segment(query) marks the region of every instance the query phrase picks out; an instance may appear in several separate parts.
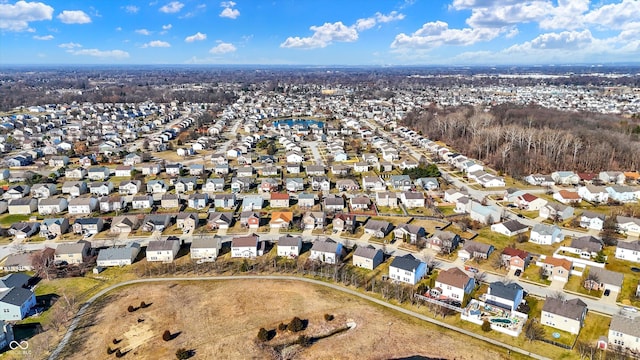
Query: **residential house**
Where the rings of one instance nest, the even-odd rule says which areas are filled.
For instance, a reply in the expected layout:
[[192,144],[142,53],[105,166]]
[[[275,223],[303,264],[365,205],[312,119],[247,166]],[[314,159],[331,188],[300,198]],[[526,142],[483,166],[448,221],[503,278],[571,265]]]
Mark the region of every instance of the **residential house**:
[[67,169],[65,172],[65,177],[68,179],[74,179],[81,180],[87,177],[87,170],[81,167],[79,168],[71,169]]
[[92,195],[101,196],[105,196],[110,194],[113,190],[113,185],[114,184],[109,181],[105,182],[93,182],[89,184],[89,191]]
[[213,172],[214,174],[223,176],[229,174],[230,170],[230,168],[228,164],[216,164],[214,167]]
[[161,232],[165,230],[171,224],[172,218],[170,215],[164,214],[151,214],[144,217],[141,230],[147,232]]
[[118,211],[123,210],[126,206],[126,202],[125,198],[119,195],[114,195],[110,196],[104,196],[99,199],[99,207],[100,211],[104,213]]
[[459,235],[447,230],[436,230],[432,236],[427,239],[427,246],[432,249],[439,253],[449,254],[453,252],[458,246],[461,241],[461,239]]
[[305,229],[309,230],[312,229],[324,229],[326,222],[326,217],[324,212],[320,211],[308,211],[303,215],[302,219],[302,223]]
[[197,186],[197,178],[195,177],[178,177],[174,183],[174,187],[177,194],[178,193],[191,192],[196,190]]
[[301,254],[302,248],[302,238],[299,236],[292,236],[288,234],[283,236],[278,239],[277,248],[277,256],[295,258]]
[[130,165],[120,165],[115,168],[115,176],[118,177],[131,177],[134,169],[134,167]]
[[380,177],[374,176],[363,176],[362,179],[362,186],[363,190],[374,191],[382,191],[386,190],[386,186],[384,182]]
[[103,219],[99,217],[95,218],[79,218],[75,220],[73,226],[72,226],[74,233],[78,234],[93,235],[98,233],[103,230],[104,223]]
[[9,214],[17,214],[28,215],[34,212],[38,209],[38,200],[34,198],[28,197],[13,199],[9,200],[8,205],[8,210]]
[[154,201],[152,195],[137,195],[139,196],[134,196],[132,200],[132,208],[135,209],[151,209],[153,206]]
[[300,164],[298,163],[287,163],[286,166],[286,171],[291,174],[299,174],[301,171]]
[[91,251],[91,247],[89,242],[85,241],[80,241],[75,243],[62,243],[57,246],[55,252],[54,259],[56,263],[79,264],[83,263],[88,261]]
[[260,215],[254,212],[249,210],[250,211],[242,211],[240,215],[240,223],[242,227],[247,227],[250,229],[256,229],[260,227],[261,223],[261,219]]
[[259,238],[255,233],[251,235],[234,237],[232,240],[231,249],[231,258],[252,258],[257,257],[258,246]]
[[529,240],[530,242],[542,245],[551,245],[555,243],[560,242],[564,239],[561,229],[555,225],[537,224],[532,228]]
[[177,163],[175,164],[167,164],[165,167],[165,171],[167,175],[172,176],[179,176],[181,172],[182,168],[182,164]]
[[180,249],[180,240],[176,238],[168,238],[164,240],[153,240],[148,243],[146,250],[146,255],[147,261],[152,262],[157,262],[170,263],[174,261]]
[[348,233],[354,233],[356,228],[356,224],[355,215],[339,213],[334,216],[332,223],[333,231],[338,233],[344,231]]
[[275,211],[271,213],[270,227],[280,229],[288,229],[291,225],[293,218],[293,212],[287,211],[282,212],[278,211]]
[[564,221],[572,217],[574,213],[574,208],[570,206],[558,203],[548,203],[539,210],[539,216],[545,219],[548,219],[556,221]]
[[551,174],[551,178],[553,179],[556,184],[563,185],[574,185],[578,184],[580,180],[579,176],[575,173],[571,171],[556,171]]
[[389,266],[389,278],[396,281],[415,285],[423,278],[427,271],[427,265],[410,254],[405,254],[407,255],[395,257]]
[[253,178],[246,177],[240,178],[241,177],[236,177],[232,179],[231,184],[231,190],[233,193],[248,192],[251,188],[253,185]]
[[269,204],[271,208],[288,208],[290,205],[290,197],[288,193],[277,193],[275,192],[270,194],[270,200]]
[[412,189],[413,188],[413,184],[409,176],[407,175],[391,175],[389,178],[389,184],[395,189],[399,191],[408,191]]
[[277,166],[269,165],[265,165],[260,171],[260,175],[263,176],[278,176],[279,172],[279,168]]
[[57,194],[57,189],[55,184],[47,183],[40,184],[35,184],[31,187],[30,191],[30,195],[34,198],[41,199],[45,199]]
[[53,262],[53,260],[55,249],[46,247],[42,250],[25,252],[10,254],[7,257],[2,268],[4,271],[11,272],[34,271],[36,267],[35,261],[39,262],[46,267]]
[[101,249],[98,254],[96,262],[96,266],[102,267],[125,266],[133,264],[140,251],[140,244],[136,242],[130,242],[124,246]]
[[199,236],[194,238],[191,244],[190,249],[190,255],[192,260],[196,260],[213,261],[217,258],[220,252],[221,248],[221,242],[220,238],[213,236]]
[[151,175],[156,175],[160,173],[162,169],[162,167],[160,163],[149,163],[145,164],[141,164],[139,167],[141,171],[142,175],[148,176]]
[[584,211],[580,217],[580,227],[598,231],[601,231],[603,228],[605,219],[605,215],[589,211]]
[[524,295],[524,290],[518,283],[505,283],[497,281],[490,284],[485,297],[485,302],[490,305],[496,306],[502,309],[506,309],[510,311],[516,311],[519,306],[523,301]]
[[274,178],[265,178],[261,180],[261,184],[259,185],[258,190],[263,193],[267,193],[271,192],[278,191],[280,184],[279,180]]
[[473,240],[466,240],[463,245],[463,249],[458,252],[458,256],[462,261],[466,261],[472,259],[477,259],[486,260],[494,250],[493,245],[481,243]]
[[380,192],[376,192],[375,196],[376,198],[376,203],[378,207],[382,207],[397,208],[398,204],[397,197],[395,192],[386,191],[382,191]]
[[106,167],[100,166],[96,167],[92,167],[88,169],[87,174],[87,178],[92,181],[98,181],[105,180],[109,177],[110,173],[110,169]]
[[263,208],[264,204],[264,199],[259,195],[248,195],[243,198],[243,201],[241,207],[242,211],[253,210],[259,210]]
[[59,237],[68,232],[69,228],[69,220],[66,218],[45,218],[40,226],[40,235],[46,239],[51,239]]
[[325,211],[330,212],[339,212],[343,210],[345,206],[345,201],[343,197],[337,196],[330,194],[325,197],[323,201],[324,203],[324,207]]
[[393,224],[389,222],[382,220],[377,220],[369,219],[364,226],[364,234],[370,234],[374,237],[379,238],[383,238],[391,232],[393,228]]
[[578,192],[565,190],[563,189],[553,194],[553,198],[561,203],[566,204],[576,204],[581,203],[582,199]]
[[112,219],[110,229],[110,233],[114,235],[124,234],[128,234],[138,229],[143,219],[135,215],[120,215],[122,216],[117,216]]
[[415,179],[415,184],[421,187],[425,190],[429,191],[433,191],[439,189],[439,183],[437,179],[438,178],[434,178],[429,177],[425,178],[420,178],[416,180]]
[[142,191],[142,182],[139,180],[125,180],[120,182],[118,189],[119,194],[126,195],[134,195]]
[[224,179],[220,178],[208,178],[205,182],[202,188],[202,191],[207,193],[211,193],[220,192],[224,191],[224,187],[225,183]]
[[538,211],[547,204],[547,201],[543,199],[529,193],[525,193],[515,198],[514,204],[520,209],[534,211]]
[[304,189],[304,180],[301,178],[288,178],[286,179],[285,180],[285,187],[287,191],[292,192],[303,191]]
[[210,212],[207,220],[207,224],[209,228],[213,230],[222,229],[228,229],[232,226],[234,218],[232,212]]
[[182,230],[183,234],[192,233],[197,227],[199,223],[199,218],[197,213],[191,213],[181,212],[176,215],[176,227]]
[[532,185],[541,186],[551,187],[551,186],[555,185],[555,181],[550,175],[536,174],[532,174],[525,177],[524,180],[528,183]]
[[457,267],[453,267],[439,272],[435,282],[435,289],[442,297],[456,300],[462,302],[466,294],[470,294],[473,290],[475,286],[475,282],[473,278],[469,276]]
[[517,249],[511,247],[507,247],[502,251],[501,258],[503,263],[508,270],[520,270],[523,272],[529,264],[531,260],[531,255],[527,252],[523,250]]
[[633,262],[640,263],[640,240],[635,240],[637,241],[632,241],[628,242],[624,241],[618,241],[615,254],[615,257],[619,259]]
[[560,258],[556,258],[551,256],[547,256],[543,261],[542,268],[543,268],[543,272],[550,280],[555,281],[567,282],[569,278],[573,265],[571,261],[566,259]]
[[338,179],[336,182],[336,188],[341,192],[346,191],[350,192],[359,190],[359,186],[355,180],[351,179]]
[[622,203],[633,203],[637,202],[638,198],[638,192],[633,188],[629,186],[623,185],[612,185],[614,186],[609,186],[605,188],[611,200]]
[[609,344],[615,349],[627,350],[636,355],[640,350],[640,318],[635,314],[619,313],[612,316],[609,327],[607,339]]
[[209,197],[207,193],[193,193],[195,194],[190,194],[188,198],[188,206],[189,208],[198,209],[203,209],[207,207],[209,201]]
[[214,197],[214,208],[230,209],[234,209],[236,205],[236,195],[234,194],[216,194]]
[[180,206],[180,196],[176,194],[170,194],[166,193],[161,196],[160,207],[164,209],[172,209],[179,208]]
[[574,334],[578,334],[584,323],[587,311],[587,306],[582,300],[575,298],[570,300],[547,297],[543,306],[540,321],[543,325]]
[[617,184],[621,185],[625,183],[626,179],[626,177],[623,172],[617,171],[603,171],[598,174],[598,179],[604,183],[609,184]]
[[625,276],[621,273],[612,271],[596,267],[588,267],[588,274],[585,279],[583,285],[586,289],[593,290],[605,291],[607,290],[613,293],[613,299],[617,298],[617,294],[621,291],[622,284]]
[[510,220],[505,222],[491,225],[491,231],[504,235],[509,237],[528,232],[528,226],[521,223],[517,220]]
[[311,178],[311,189],[314,191],[327,191],[327,193],[330,189],[331,184],[329,180],[326,176],[314,176],[312,177]]
[[609,199],[609,194],[604,187],[588,184],[578,188],[578,193],[582,199],[589,202],[598,204],[599,203],[607,203]]
[[87,184],[82,181],[67,181],[63,183],[61,190],[63,194],[68,194],[72,197],[78,197],[88,192]]
[[581,236],[583,237],[573,238],[570,245],[571,246],[567,246],[568,250],[581,257],[586,259],[590,259],[597,256],[599,252],[603,249],[604,244],[602,240],[591,236]]
[[10,235],[14,236],[16,240],[24,240],[39,233],[40,223],[36,222],[16,222],[9,227],[8,232]]
[[502,210],[498,206],[492,205],[483,205],[480,203],[475,201],[471,201],[468,210],[470,218],[473,220],[483,224],[492,224],[500,221],[501,219]]
[[311,193],[300,193],[298,196],[298,207],[302,209],[309,208],[315,206],[316,196],[315,194]]
[[421,240],[425,238],[427,234],[425,229],[422,226],[410,224],[400,224],[393,230],[394,238],[396,241],[400,240],[414,244]]
[[151,180],[147,181],[146,185],[146,189],[147,193],[156,194],[163,194],[167,192],[169,188],[169,186],[164,182],[166,181],[159,179],[161,180]]
[[5,324],[4,321],[18,321],[24,319],[28,314],[32,308],[36,306],[36,298],[34,292],[27,286],[31,277],[23,273],[10,274],[0,278],[0,319],[3,323],[3,332],[4,342],[9,343],[13,335],[10,324]]
[[617,227],[619,232],[628,236],[636,237],[640,237],[640,218],[636,218],[621,216],[617,216],[616,219]]
[[321,176],[325,175],[326,169],[325,171],[325,167],[322,165],[307,165],[306,168],[306,174],[309,176]]
[[341,259],[343,250],[342,247],[342,243],[333,240],[329,238],[325,238],[323,239],[318,239],[314,241],[312,246],[311,251],[309,258],[315,260],[330,264],[337,264]]
[[354,252],[352,257],[352,261],[353,265],[359,267],[371,270],[375,269],[379,265],[384,261],[384,254],[381,249],[377,249],[371,245],[366,246],[358,246]]
[[200,164],[191,164],[189,167],[189,175],[196,176],[201,176],[204,172],[204,165]]
[[418,208],[424,208],[425,204],[425,198],[423,192],[409,191],[405,191],[400,194],[400,199],[402,203],[405,207],[409,209]]
[[356,195],[350,199],[351,210],[368,210],[371,206],[372,205],[371,200],[369,197],[362,195]]

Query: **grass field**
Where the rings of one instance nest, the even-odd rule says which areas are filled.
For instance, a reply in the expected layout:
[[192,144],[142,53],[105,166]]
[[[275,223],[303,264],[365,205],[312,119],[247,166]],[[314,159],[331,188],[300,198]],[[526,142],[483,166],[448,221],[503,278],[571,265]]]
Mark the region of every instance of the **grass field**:
[[[255,339],[260,328],[275,329],[279,323],[289,321],[295,316],[308,320],[308,327],[301,334],[313,336],[324,332],[334,324],[356,323],[356,327],[341,334],[317,341],[307,348],[298,348],[295,358],[316,359],[340,358],[345,359],[376,359],[418,356],[450,358],[453,353],[459,359],[507,359],[506,353],[478,341],[418,322],[356,298],[331,290],[309,284],[287,281],[265,281],[256,286],[256,281],[240,281],[231,282],[177,283],[131,286],[104,298],[74,337],[61,358],[70,359],[109,359],[114,357],[106,353],[107,345],[115,338],[122,341],[115,347],[130,351],[129,357],[137,359],[172,359],[176,349],[182,347],[195,351],[197,358],[235,359],[240,358],[270,358],[269,354],[256,345]],[[160,337],[165,330],[180,334],[174,339],[165,343]],[[129,305],[137,306],[142,301],[152,305],[132,313],[126,312]],[[276,343],[289,336],[286,332],[279,332],[270,342]],[[331,314],[336,317],[330,324],[324,320],[324,314]]]

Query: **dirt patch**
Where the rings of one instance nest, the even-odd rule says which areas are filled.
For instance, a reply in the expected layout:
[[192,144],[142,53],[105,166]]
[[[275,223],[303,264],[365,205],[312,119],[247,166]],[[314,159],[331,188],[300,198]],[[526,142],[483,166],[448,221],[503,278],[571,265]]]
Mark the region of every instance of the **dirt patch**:
[[[350,323],[358,324],[349,330],[317,341],[307,348],[296,349],[294,358],[307,359],[384,359],[419,355],[427,357],[466,359],[501,359],[505,353],[482,342],[421,322],[354,297],[319,286],[293,281],[236,280],[232,281],[140,285],[125,287],[99,304],[91,317],[80,326],[72,339],[73,351],[69,345],[61,358],[70,359],[113,359],[106,352],[107,346],[130,350],[125,358],[140,359],[175,359],[175,350],[181,347],[195,351],[194,359],[246,359],[250,358],[269,359],[269,353],[255,342],[260,327],[275,330],[281,322],[288,322],[295,316],[308,320],[308,326],[304,331],[294,334],[279,330],[271,342],[279,342],[301,335],[314,336],[325,333]],[[126,310],[129,305],[138,306],[141,301],[151,305],[131,313]],[[162,333],[166,330],[179,335],[170,341],[162,341]],[[332,321],[324,320],[324,314],[335,315]],[[122,341],[116,345],[111,344],[114,338]]]

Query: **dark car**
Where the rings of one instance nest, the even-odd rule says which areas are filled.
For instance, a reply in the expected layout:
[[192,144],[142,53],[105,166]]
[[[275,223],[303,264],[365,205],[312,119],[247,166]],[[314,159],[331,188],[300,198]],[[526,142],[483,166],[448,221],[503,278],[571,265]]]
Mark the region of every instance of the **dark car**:
[[517,269],[514,274],[517,278],[518,277],[521,275],[522,271],[521,269]]
[[606,289],[604,292],[604,296],[609,296],[610,294],[610,289]]
[[524,218],[526,217],[522,214],[518,214],[516,215],[520,218]]

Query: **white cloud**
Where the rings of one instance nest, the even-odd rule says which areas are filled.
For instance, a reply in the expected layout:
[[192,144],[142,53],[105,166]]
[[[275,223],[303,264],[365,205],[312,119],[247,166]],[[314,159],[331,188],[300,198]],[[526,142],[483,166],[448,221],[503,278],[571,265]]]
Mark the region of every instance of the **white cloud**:
[[167,48],[165,47],[170,47],[170,44],[167,42],[159,40],[155,40],[144,44],[142,47],[143,48],[147,48],[151,47],[155,48],[160,47]]
[[223,1],[225,2],[221,2],[220,6],[223,7],[233,7],[237,4],[233,1]]
[[161,7],[159,10],[160,11],[164,13],[176,13],[180,11],[184,6],[184,4],[178,1],[173,1]]
[[65,10],[56,17],[61,21],[66,24],[82,24],[91,23],[91,18],[84,12],[80,10]]
[[189,36],[187,36],[184,41],[190,43],[196,41],[201,41],[206,39],[208,35],[198,32],[196,34]]
[[137,29],[134,31],[138,34],[148,36],[152,34],[152,32],[148,30],[143,28],[144,29]]
[[32,37],[36,40],[48,41],[46,40],[53,40],[54,38],[54,36],[49,34],[50,35],[40,36],[38,36],[36,35]]
[[545,1],[533,1],[529,2],[523,2],[511,5],[504,5],[486,8],[474,8],[471,15],[465,22],[473,28],[487,27],[490,28],[499,28],[512,25],[530,22],[535,22],[540,21],[554,11],[553,5]]
[[484,8],[498,6],[502,6],[522,2],[521,0],[454,0],[451,6],[449,6],[453,9],[458,10],[470,9],[482,7]]
[[372,17],[358,19],[352,26],[345,26],[342,22],[326,23],[320,26],[311,26],[310,28],[313,32],[312,36],[308,37],[289,37],[279,46],[283,48],[304,48],[308,49],[317,48],[323,48],[335,42],[353,42],[359,39],[359,31],[369,30],[379,24],[405,19],[405,15],[396,11],[393,11],[388,14],[376,13]]
[[138,12],[141,9],[137,6],[133,5],[128,5],[124,7],[124,10],[128,13],[134,14]]
[[240,16],[240,12],[236,9],[228,8],[224,8],[221,12],[219,16],[225,18],[235,19]]
[[358,38],[358,33],[355,28],[346,26],[341,22],[334,23],[326,23],[320,26],[311,26],[310,29],[315,33],[310,37],[289,37],[279,46],[283,48],[323,48],[329,45],[335,41],[342,42],[355,42]]
[[585,22],[610,29],[626,29],[630,27],[638,27],[640,24],[640,1],[634,0],[623,0],[622,2],[615,4],[608,4],[603,6],[588,13],[584,17]]
[[589,30],[584,30],[580,32],[574,31],[568,31],[557,33],[548,33],[542,34],[532,40],[519,45],[515,45],[508,49],[508,51],[548,50],[550,49],[561,50],[571,50],[580,49],[593,42],[594,38]]
[[122,31],[122,27],[116,27],[115,30],[118,31]]
[[162,25],[162,29],[166,31],[166,30],[170,30],[172,28],[172,24],[168,24],[166,25]]
[[447,22],[437,21],[433,22],[425,23],[422,27],[409,36],[403,33],[397,35],[391,46],[393,48],[432,48],[444,45],[471,45],[478,42],[487,41],[494,39],[503,31],[499,29],[480,28],[449,29]]
[[88,49],[81,49],[79,50],[68,50],[68,52],[74,55],[79,55],[96,57],[105,58],[112,58],[121,59],[129,57],[129,53],[125,51],[121,50],[110,50]]
[[82,45],[77,43],[70,42],[68,43],[63,43],[58,45],[58,47],[63,48],[69,49],[78,48],[82,47]]
[[233,44],[229,43],[225,43],[221,41],[218,41],[218,44],[214,47],[209,50],[210,53],[215,54],[223,54],[227,53],[234,52],[236,51],[236,47]]
[[29,30],[29,22],[47,20],[51,20],[54,11],[53,7],[40,2],[33,2],[19,1],[14,4],[8,4],[0,3],[0,30],[15,31],[17,32],[22,31]]

